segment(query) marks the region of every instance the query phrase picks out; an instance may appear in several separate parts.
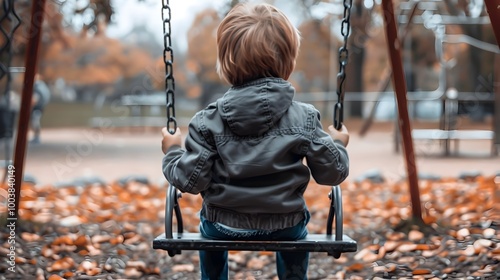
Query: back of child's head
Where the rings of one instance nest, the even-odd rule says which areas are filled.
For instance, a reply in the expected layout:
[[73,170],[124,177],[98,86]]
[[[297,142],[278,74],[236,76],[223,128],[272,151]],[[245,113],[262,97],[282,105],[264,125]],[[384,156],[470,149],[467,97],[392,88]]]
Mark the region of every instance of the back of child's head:
[[217,30],[217,71],[220,77],[232,85],[240,85],[259,78],[270,77],[277,77],[287,80],[294,69],[300,45],[300,34],[283,13],[273,6],[268,4],[237,4],[222,21]]

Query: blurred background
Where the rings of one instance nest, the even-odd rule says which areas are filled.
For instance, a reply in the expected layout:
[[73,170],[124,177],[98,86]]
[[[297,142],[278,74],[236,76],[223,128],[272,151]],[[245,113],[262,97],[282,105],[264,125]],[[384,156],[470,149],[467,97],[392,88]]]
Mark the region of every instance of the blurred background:
[[[167,125],[167,113],[175,113],[165,103],[175,103],[176,122],[184,132],[193,114],[221,96],[229,88],[216,75],[216,28],[226,13],[240,0],[172,0],[167,10],[159,0],[47,0],[40,29],[41,37],[36,74],[32,72],[35,58],[30,46],[37,33],[30,29],[31,9],[44,3],[24,0],[0,0],[0,179],[0,199],[6,207],[0,207],[0,225],[7,224],[7,212],[11,217],[12,181],[23,167],[23,185],[20,189],[20,234],[13,245],[11,223],[0,226],[1,252],[10,255],[15,250],[16,279],[199,279],[196,251],[167,259],[165,251],[151,249],[152,239],[164,232],[166,181],[162,173],[161,128]],[[345,75],[344,121],[351,135],[347,149],[350,157],[349,177],[342,183],[344,232],[358,242],[358,252],[344,255],[337,260],[313,256],[309,270],[311,279],[431,278],[476,279],[499,279],[500,163],[500,84],[499,11],[489,17],[483,0],[393,0],[407,91],[406,95],[411,127],[402,146],[400,126],[384,24],[387,13],[380,0],[352,0],[348,26],[343,25],[347,0],[266,0],[283,10],[301,32],[302,43],[295,70],[289,81],[296,87],[295,99],[315,105],[321,112],[324,126],[333,124],[333,107],[338,101],[340,64],[345,60],[343,29],[350,27],[347,45],[348,57]],[[275,279],[274,264],[270,254],[232,252],[231,279]],[[310,182],[305,197],[312,212],[309,232],[324,232],[329,202],[327,187]],[[187,231],[196,232],[201,196],[183,194],[182,206]],[[31,105],[31,117],[20,117],[20,100],[30,94],[24,75],[29,79],[35,75],[33,98],[24,101],[24,112]],[[169,99],[165,90],[174,84],[166,82],[167,72],[173,73],[175,92]],[[0,280],[9,276],[9,262],[0,262]],[[14,162],[15,170],[9,167],[25,147],[26,151],[24,165]],[[20,132],[29,125],[27,140]],[[172,71],[166,66],[173,56]],[[41,14],[35,13],[35,21],[40,22]],[[171,17],[168,27],[163,20]],[[164,37],[164,29],[172,31]]]
[[[41,120],[42,129],[40,143],[30,144],[27,160],[28,172],[45,174],[40,163],[31,163],[38,157],[45,158],[52,166],[51,173],[80,169],[81,164],[99,154],[114,161],[109,163],[110,171],[131,142],[152,141],[142,144],[136,154],[128,154],[127,158],[137,158],[146,146],[159,151],[159,129],[166,124],[164,44],[161,0],[67,0],[63,1],[47,1],[44,19],[37,72],[50,90],[50,100],[45,106]],[[494,115],[495,99],[499,100],[499,50],[483,1],[452,0],[436,1],[404,1],[394,0],[407,84],[410,115],[415,128],[424,129],[422,134],[415,134],[416,140],[435,140],[435,130],[467,130],[482,136],[475,148],[485,148],[487,157],[491,154],[495,156],[499,137],[499,117]],[[350,17],[349,58],[346,72],[345,93],[345,120],[352,128],[351,133],[364,137],[373,128],[388,135],[390,150],[399,150],[396,121],[397,113],[391,81],[391,75],[380,0],[354,0]],[[222,95],[229,86],[220,80],[215,71],[216,56],[215,35],[217,26],[227,12],[240,1],[186,1],[171,1],[171,42],[174,54],[175,104],[179,125],[184,127],[195,112]],[[283,10],[302,33],[302,44],[296,68],[290,80],[297,90],[296,99],[314,104],[322,113],[325,124],[331,124],[333,105],[337,100],[337,74],[339,70],[339,49],[343,44],[341,25],[344,9],[341,1],[295,0],[266,1]],[[10,61],[11,82],[8,90],[2,92],[2,100],[10,100],[4,110],[18,112],[23,83],[26,49],[29,33],[31,1],[15,1],[15,9],[21,24],[12,37],[11,52],[2,53],[3,61]],[[447,139],[436,148],[446,156],[450,155],[451,140]],[[109,140],[122,150],[109,156],[103,154],[109,150],[105,140]],[[8,30],[16,19],[8,18],[0,22],[3,30]],[[0,152],[5,163],[11,158],[12,148]],[[143,172],[139,167],[132,171],[123,169],[124,174],[136,171]],[[74,176],[97,173],[89,170]],[[160,154],[149,160],[158,163]],[[0,40],[4,44],[8,38],[5,34]],[[4,137],[2,141],[7,142],[15,137]],[[2,89],[6,88],[4,77]]]

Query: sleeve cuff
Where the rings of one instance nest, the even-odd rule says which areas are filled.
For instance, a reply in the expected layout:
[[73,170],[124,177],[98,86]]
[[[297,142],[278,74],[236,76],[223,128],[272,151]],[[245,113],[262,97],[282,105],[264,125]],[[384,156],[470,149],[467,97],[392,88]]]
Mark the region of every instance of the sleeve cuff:
[[340,145],[344,147],[346,147],[346,146],[342,141],[338,140],[334,140],[334,143]]
[[181,146],[179,145],[173,145],[171,146],[170,146],[166,153],[167,154],[172,151],[179,150],[181,149]]

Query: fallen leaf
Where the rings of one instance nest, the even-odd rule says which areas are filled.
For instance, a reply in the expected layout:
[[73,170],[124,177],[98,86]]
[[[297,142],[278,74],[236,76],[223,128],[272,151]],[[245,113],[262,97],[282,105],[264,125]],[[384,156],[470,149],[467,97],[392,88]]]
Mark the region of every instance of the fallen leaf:
[[417,230],[411,230],[408,235],[408,239],[411,241],[418,241],[423,239],[424,238],[424,234],[421,232]]
[[146,267],[146,263],[143,261],[133,261],[131,260],[126,263],[127,267],[132,267],[137,269],[140,270],[144,271]]
[[491,228],[486,228],[488,229],[484,229],[483,234],[484,237],[490,239],[494,237],[495,235],[495,231],[496,233],[495,229]]
[[459,240],[463,240],[464,239],[470,235],[470,231],[466,228],[463,228],[457,231],[457,237]]
[[84,221],[81,217],[74,215],[72,216],[66,217],[60,220],[59,222],[61,225],[62,226],[67,227],[71,227],[79,225],[83,223]]
[[21,234],[21,238],[26,241],[28,242],[32,242],[39,241],[41,238],[41,236],[35,233],[22,232]]
[[347,268],[347,271],[351,272],[355,272],[360,271],[364,269],[364,265],[361,263],[355,263],[353,264]]
[[79,235],[81,236],[78,236],[74,242],[74,245],[82,247],[87,245],[88,243],[88,236],[83,235]]
[[428,269],[414,269],[412,272],[413,275],[423,275],[432,274],[432,271]]
[[401,245],[396,249],[400,252],[409,252],[417,250],[418,246],[417,244],[403,244]]
[[178,272],[190,272],[194,271],[195,268],[194,265],[190,264],[182,264],[178,265],[174,265],[172,268],[173,271]]

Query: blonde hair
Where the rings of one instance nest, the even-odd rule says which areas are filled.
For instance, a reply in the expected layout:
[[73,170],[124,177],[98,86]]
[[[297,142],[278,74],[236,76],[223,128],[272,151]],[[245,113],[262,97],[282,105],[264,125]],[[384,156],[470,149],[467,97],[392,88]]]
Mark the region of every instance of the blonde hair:
[[268,4],[237,4],[227,15],[220,24],[217,31],[217,72],[222,79],[233,85],[240,85],[255,79],[266,77],[278,77],[287,80],[294,69],[300,45],[300,33],[283,13],[273,6]]

